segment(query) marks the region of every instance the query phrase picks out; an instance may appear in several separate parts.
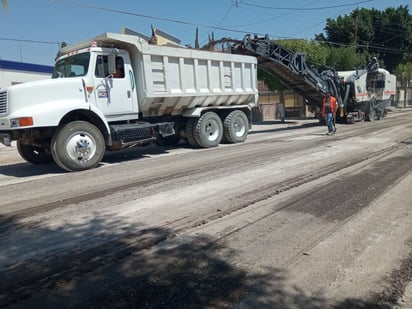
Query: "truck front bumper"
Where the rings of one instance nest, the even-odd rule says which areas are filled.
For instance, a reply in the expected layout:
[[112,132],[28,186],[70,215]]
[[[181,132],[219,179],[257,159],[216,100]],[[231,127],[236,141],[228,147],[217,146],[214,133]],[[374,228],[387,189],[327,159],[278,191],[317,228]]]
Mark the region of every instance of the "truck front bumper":
[[0,142],[6,146],[11,146],[11,135],[8,133],[0,133]]

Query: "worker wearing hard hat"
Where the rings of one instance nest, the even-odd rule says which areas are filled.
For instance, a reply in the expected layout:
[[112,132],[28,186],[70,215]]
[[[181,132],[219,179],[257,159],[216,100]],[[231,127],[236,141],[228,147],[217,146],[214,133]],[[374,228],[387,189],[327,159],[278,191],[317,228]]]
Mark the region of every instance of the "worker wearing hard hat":
[[373,57],[371,61],[371,62],[368,63],[367,70],[370,71],[374,71],[378,70],[379,66],[379,63],[376,57]]
[[336,98],[332,96],[330,92],[327,92],[322,102],[322,117],[324,117],[328,130],[327,135],[332,135],[336,133],[335,116],[337,110],[338,104]]

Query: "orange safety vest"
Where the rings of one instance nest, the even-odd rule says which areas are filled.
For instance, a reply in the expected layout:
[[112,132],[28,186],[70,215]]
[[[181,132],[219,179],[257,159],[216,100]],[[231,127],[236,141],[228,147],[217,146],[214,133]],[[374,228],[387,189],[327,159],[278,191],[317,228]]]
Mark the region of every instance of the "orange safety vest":
[[[337,110],[337,102],[335,97],[331,96],[329,97],[330,101],[329,102],[329,106],[331,113],[335,115],[335,114]],[[322,102],[322,117],[325,117],[326,115],[327,101],[328,98],[325,96]]]

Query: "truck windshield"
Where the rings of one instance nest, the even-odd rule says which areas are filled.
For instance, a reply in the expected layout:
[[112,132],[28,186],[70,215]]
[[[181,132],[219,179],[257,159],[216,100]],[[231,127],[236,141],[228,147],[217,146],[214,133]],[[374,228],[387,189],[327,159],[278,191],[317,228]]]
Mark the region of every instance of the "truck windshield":
[[90,57],[89,51],[84,53],[76,54],[60,60],[56,62],[52,76],[52,78],[65,78],[82,76],[86,75],[88,70]]

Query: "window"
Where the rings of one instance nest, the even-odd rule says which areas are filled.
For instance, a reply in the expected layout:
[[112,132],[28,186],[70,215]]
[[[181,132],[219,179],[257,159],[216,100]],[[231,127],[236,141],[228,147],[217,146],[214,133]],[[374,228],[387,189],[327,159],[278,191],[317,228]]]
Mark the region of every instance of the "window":
[[122,57],[116,57],[116,71],[113,75],[114,78],[123,78],[125,77],[124,68],[124,62]]
[[90,53],[80,53],[60,60],[55,64],[53,73],[51,78],[59,78],[72,77],[85,76],[88,70],[90,57]]
[[[109,77],[111,74],[109,71],[108,59],[109,57],[105,55],[98,55],[96,65],[95,72],[95,76],[101,78]],[[113,78],[123,78],[125,77],[124,68],[124,61],[122,57],[118,56],[117,55],[115,60],[116,66],[116,70],[112,75]]]

